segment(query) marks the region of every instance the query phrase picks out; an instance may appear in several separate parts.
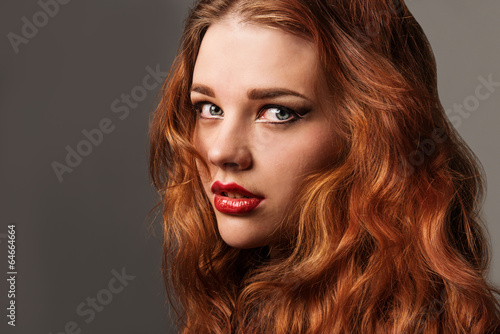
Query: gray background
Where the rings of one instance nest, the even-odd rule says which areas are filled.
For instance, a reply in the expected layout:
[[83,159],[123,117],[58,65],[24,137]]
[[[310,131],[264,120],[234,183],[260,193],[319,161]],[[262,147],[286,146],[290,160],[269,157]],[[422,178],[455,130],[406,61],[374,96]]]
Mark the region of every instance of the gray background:
[[[16,333],[60,333],[71,320],[85,333],[173,333],[173,326],[164,303],[164,292],[160,273],[161,247],[159,236],[153,237],[147,227],[153,218],[146,215],[155,203],[155,195],[150,186],[147,173],[148,115],[153,109],[157,90],[147,91],[147,97],[122,120],[111,110],[111,103],[122,94],[130,94],[133,88],[141,85],[147,66],[167,71],[175,54],[182,28],[182,22],[191,1],[143,0],[72,1],[59,7],[59,12],[26,44],[21,44],[17,55],[6,36],[10,31],[21,35],[22,17],[32,18],[41,8],[36,1],[3,0],[0,5],[0,61],[0,205],[2,220],[0,227],[0,260],[6,274],[6,224],[17,223],[17,325],[14,329],[6,324],[7,288],[5,279],[0,279],[1,332]],[[496,0],[414,0],[407,3],[429,37],[437,58],[441,99],[446,109],[470,100],[480,82],[478,77],[492,75],[495,82],[500,82],[500,26],[496,23],[500,12],[500,2]],[[500,178],[495,168],[500,162],[499,112],[500,87],[488,99],[481,101],[479,107],[461,120],[459,131],[483,163],[488,176],[488,191],[484,211],[491,235],[493,258],[490,279],[500,284],[500,228],[497,223],[500,216]],[[54,161],[64,163],[67,145],[74,148],[85,138],[81,131],[95,129],[103,118],[109,118],[115,127],[72,172],[63,175],[63,182],[59,182],[51,166]],[[123,269],[134,277],[121,292],[112,295],[112,299],[89,323],[75,311],[79,304],[98,295],[105,296],[114,269],[119,272]]]

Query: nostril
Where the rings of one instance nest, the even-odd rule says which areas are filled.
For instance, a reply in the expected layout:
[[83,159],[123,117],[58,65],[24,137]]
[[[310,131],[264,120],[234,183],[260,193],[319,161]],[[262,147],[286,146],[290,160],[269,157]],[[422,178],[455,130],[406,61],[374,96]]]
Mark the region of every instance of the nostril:
[[216,143],[208,144],[207,157],[209,162],[214,165],[220,168],[234,171],[247,169],[252,160],[252,155],[250,149],[246,145],[234,140],[227,140],[222,143]]
[[237,168],[240,166],[236,163],[232,162],[231,162],[224,163],[225,167],[228,168]]

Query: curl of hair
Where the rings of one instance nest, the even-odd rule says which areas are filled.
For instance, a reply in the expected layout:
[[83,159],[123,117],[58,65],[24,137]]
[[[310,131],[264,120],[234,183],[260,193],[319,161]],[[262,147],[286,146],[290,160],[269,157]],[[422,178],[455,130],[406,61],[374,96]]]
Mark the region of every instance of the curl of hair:
[[[196,3],[187,20],[180,50],[164,85],[161,99],[150,124],[150,175],[160,194],[164,233],[163,272],[170,301],[176,308],[182,333],[336,333],[392,333],[452,333],[481,334],[493,332],[500,324],[495,288],[486,281],[488,265],[488,244],[479,215],[484,183],[482,170],[474,155],[449,123],[438,98],[435,60],[423,31],[402,1],[364,0],[203,0]],[[276,230],[278,255],[270,259],[267,248],[244,250],[234,249],[225,244],[218,233],[214,212],[203,190],[195,161],[207,166],[190,141],[196,120],[189,96],[195,62],[202,39],[209,26],[227,15],[236,15],[244,21],[284,30],[312,41],[318,50],[323,78],[321,85],[327,89],[323,109],[335,118],[343,148],[335,167],[306,176],[292,209]]]

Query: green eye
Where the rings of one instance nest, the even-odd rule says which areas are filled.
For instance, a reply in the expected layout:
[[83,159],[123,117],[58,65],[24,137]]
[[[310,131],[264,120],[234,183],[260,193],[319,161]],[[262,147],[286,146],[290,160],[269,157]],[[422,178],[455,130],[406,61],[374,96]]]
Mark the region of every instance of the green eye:
[[223,114],[222,109],[215,105],[211,104],[209,105],[208,106],[208,111],[210,115],[217,116],[221,116]]
[[268,106],[263,108],[261,113],[258,119],[258,122],[273,123],[290,123],[296,121],[301,117],[297,113],[290,109],[282,106]]
[[274,113],[274,115],[278,120],[283,121],[288,119],[292,116],[290,112],[288,110],[276,108],[271,108],[268,110],[272,113]]
[[195,110],[199,113],[201,118],[220,118],[223,116],[223,112],[221,108],[214,104],[205,102],[200,103],[195,105]]

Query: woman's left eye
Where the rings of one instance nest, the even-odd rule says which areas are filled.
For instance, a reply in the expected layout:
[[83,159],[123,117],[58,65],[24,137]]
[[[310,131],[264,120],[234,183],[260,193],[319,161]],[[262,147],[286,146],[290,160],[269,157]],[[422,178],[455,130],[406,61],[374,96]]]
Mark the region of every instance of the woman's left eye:
[[282,106],[268,106],[263,108],[257,121],[259,122],[274,123],[290,123],[296,121],[301,117],[297,113],[290,109]]

